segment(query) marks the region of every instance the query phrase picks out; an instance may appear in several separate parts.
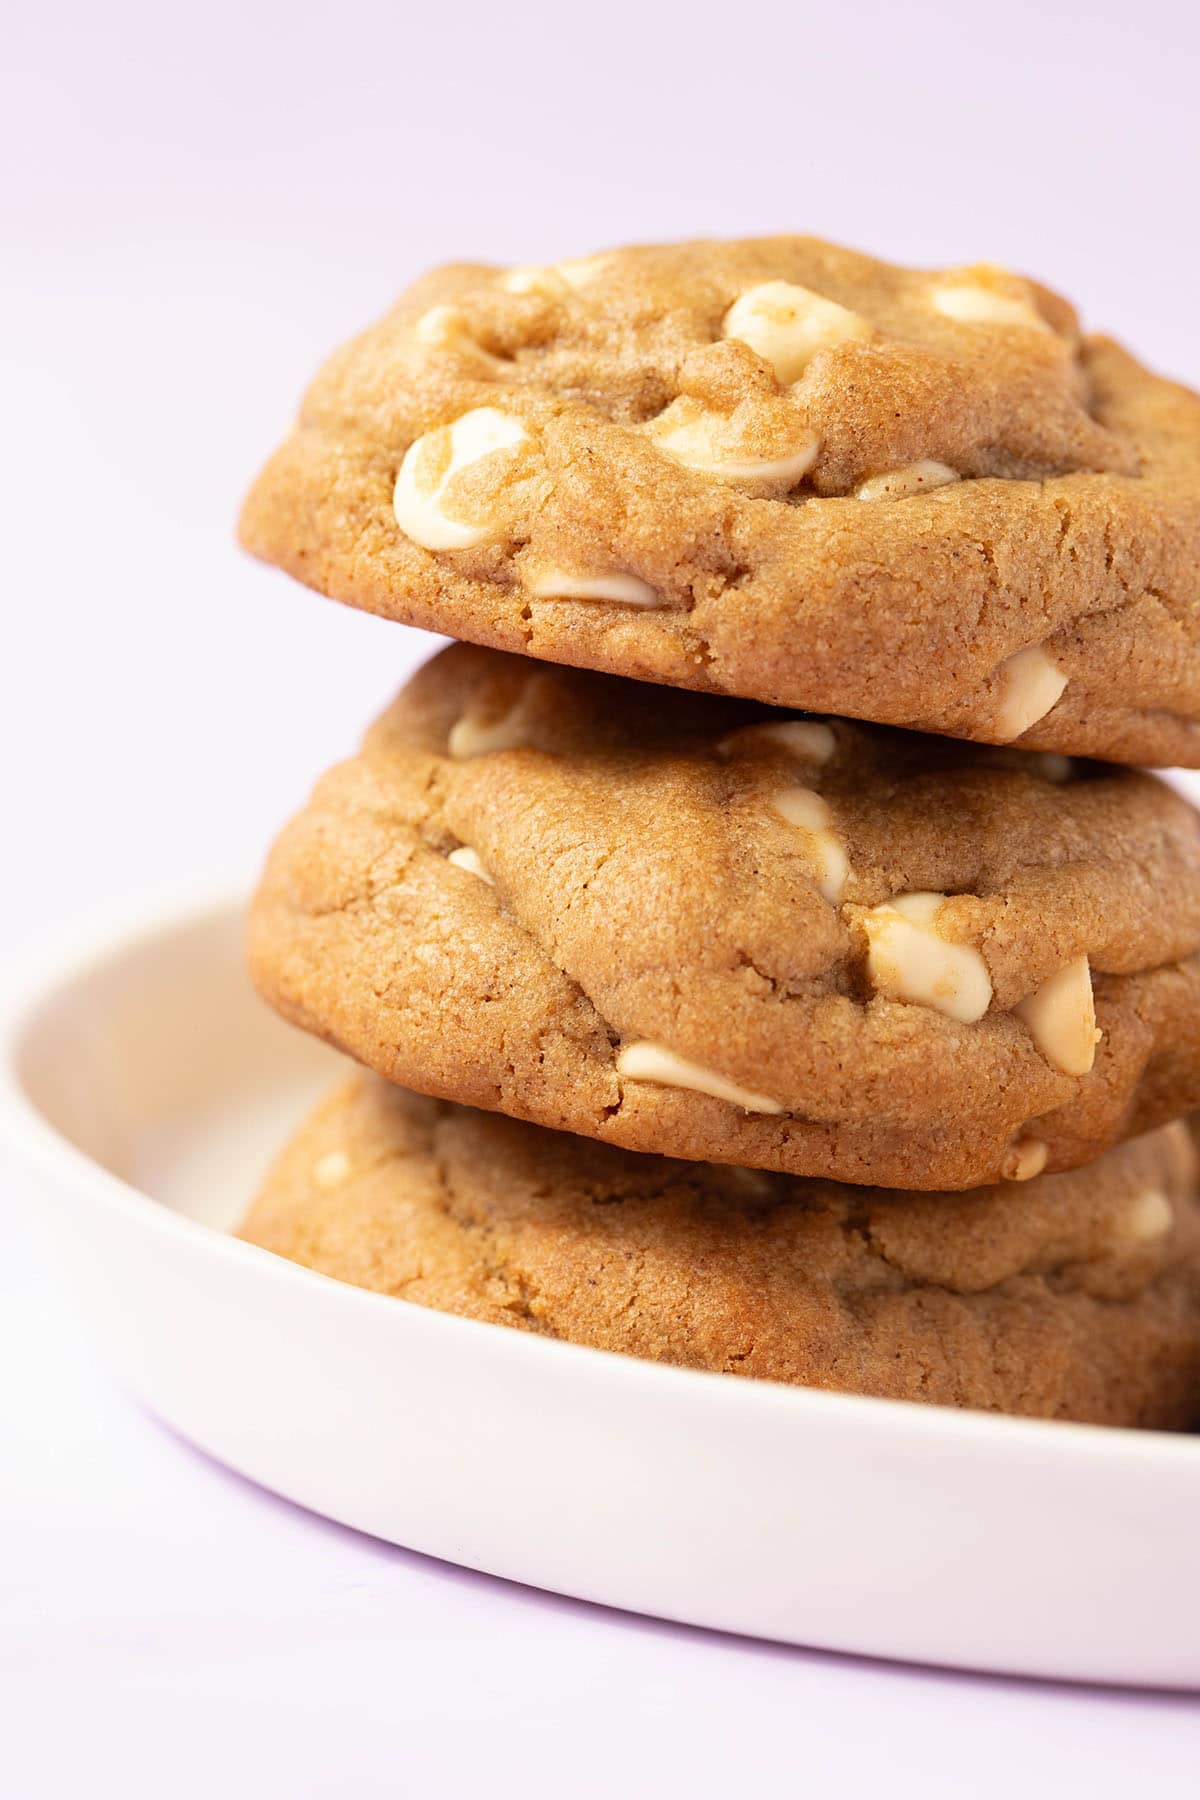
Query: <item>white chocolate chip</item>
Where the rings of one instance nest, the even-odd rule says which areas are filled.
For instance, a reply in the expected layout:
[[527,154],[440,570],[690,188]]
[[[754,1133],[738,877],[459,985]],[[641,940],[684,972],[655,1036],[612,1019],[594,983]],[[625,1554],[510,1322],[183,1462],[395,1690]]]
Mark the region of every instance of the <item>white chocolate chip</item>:
[[501,717],[490,720],[482,720],[470,714],[460,717],[451,729],[447,741],[448,754],[458,760],[467,760],[478,756],[523,746],[528,742],[530,723],[527,707],[528,695],[527,689]]
[[769,1198],[774,1190],[774,1184],[769,1174],[761,1170],[743,1168],[735,1165],[709,1164],[709,1169],[714,1179],[751,1200]]
[[623,1047],[616,1057],[616,1072],[623,1078],[699,1092],[741,1107],[747,1112],[775,1115],[783,1114],[784,1107],[772,1099],[741,1088],[719,1075],[687,1061],[665,1047],[640,1040]]
[[932,303],[936,311],[957,322],[1022,327],[1050,331],[1050,327],[1037,311],[1031,299],[999,292],[980,283],[962,281],[939,286],[933,292]]
[[600,574],[572,573],[556,568],[549,568],[527,578],[524,584],[527,592],[536,598],[546,600],[606,601],[634,607],[647,608],[659,607],[662,603],[659,593],[646,582],[635,576],[614,571]]
[[854,497],[862,501],[889,501],[902,499],[956,482],[960,479],[958,472],[941,462],[931,459],[925,459],[895,470],[872,477],[862,482],[854,491]]
[[830,727],[819,721],[785,720],[744,727],[720,740],[717,748],[726,755],[753,751],[763,745],[777,748],[799,760],[821,766],[832,757],[836,749],[836,738]]
[[1042,1173],[1048,1161],[1048,1146],[1044,1141],[1033,1138],[1022,1138],[1014,1141],[1010,1146],[1001,1168],[1001,1173],[1004,1179],[1015,1182],[1023,1182],[1034,1178]]
[[336,1149],[325,1154],[317,1160],[312,1169],[312,1178],[316,1186],[328,1190],[342,1184],[350,1174],[352,1165],[349,1155],[343,1149]]
[[961,1023],[974,1023],[986,1013],[992,997],[992,985],[984,959],[975,947],[945,940],[936,930],[936,916],[947,896],[937,893],[919,892],[895,896],[891,901],[868,910],[862,920],[868,939],[868,972],[875,988],[890,997],[928,1006]]
[[1071,758],[1059,753],[1031,751],[1024,753],[1028,758],[1031,771],[1049,783],[1056,785],[1064,785],[1073,778],[1074,768]]
[[1038,1049],[1051,1064],[1068,1076],[1083,1076],[1092,1069],[1100,1034],[1096,1027],[1093,992],[1088,957],[1080,956],[1071,960],[1013,1009],[1028,1027]]
[[704,408],[690,396],[681,395],[645,428],[660,450],[682,464],[722,480],[762,483],[783,488],[793,485],[812,467],[819,450],[819,439],[800,423],[794,425],[791,445],[780,445],[778,454],[765,453],[764,440],[752,441],[731,416]]
[[510,293],[521,295],[532,295],[545,299],[560,299],[570,292],[570,286],[563,274],[553,267],[519,266],[504,271],[497,277],[498,285]]
[[468,356],[487,364],[492,371],[511,366],[484,348],[472,334],[468,317],[460,310],[448,305],[439,305],[430,309],[419,318],[414,328],[414,335],[418,342],[433,348]]
[[453,516],[445,507],[448,489],[458,474],[488,457],[529,441],[522,421],[493,407],[481,407],[463,414],[451,424],[429,432],[418,438],[406,451],[395,484],[393,507],[396,520],[404,534],[429,551],[473,546],[503,533],[495,518],[466,520]]
[[819,869],[819,887],[823,897],[835,905],[840,904],[849,870],[849,863],[843,843],[833,827],[831,811],[821,796],[809,789],[797,786],[785,789],[775,795],[773,801],[774,808],[788,823],[810,834]]
[[818,351],[872,336],[871,326],[860,315],[800,285],[776,279],[747,290],[729,308],[722,325],[723,336],[745,342],[772,367],[780,383],[795,383]]
[[1161,1128],[1162,1139],[1170,1143],[1173,1153],[1181,1153],[1189,1168],[1194,1173],[1197,1161],[1196,1146],[1189,1124],[1183,1119],[1176,1118]]
[[476,851],[468,845],[462,845],[449,853],[446,861],[478,878],[488,884],[494,886],[494,879],[488,871]]
[[458,309],[444,303],[433,307],[420,316],[414,327],[414,335],[418,341],[434,347],[448,347],[466,333],[466,316]]
[[611,255],[598,255],[593,257],[570,259],[554,265],[514,267],[502,272],[497,278],[498,284],[508,292],[521,295],[531,295],[550,300],[560,300],[585,286],[612,261]]
[[1068,683],[1068,678],[1048,655],[1042,645],[1032,645],[1008,658],[998,669],[1001,687],[996,729],[1002,741],[1007,742],[1019,737],[1034,724],[1047,715],[1060,698]]
[[1160,1189],[1147,1189],[1134,1198],[1120,1222],[1121,1237],[1127,1242],[1140,1243],[1151,1242],[1166,1235],[1172,1228],[1174,1221],[1174,1209],[1166,1195]]
[[602,254],[593,256],[566,260],[554,265],[555,271],[572,289],[577,290],[585,286],[610,265],[612,258],[610,254]]

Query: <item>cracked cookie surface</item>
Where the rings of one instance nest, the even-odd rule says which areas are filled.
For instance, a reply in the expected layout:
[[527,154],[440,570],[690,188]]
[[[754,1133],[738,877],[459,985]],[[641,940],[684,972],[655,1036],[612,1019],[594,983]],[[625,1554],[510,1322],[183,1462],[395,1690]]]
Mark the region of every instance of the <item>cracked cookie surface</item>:
[[454,645],[425,666],[371,730],[360,755],[329,773],[274,847],[250,915],[250,967],[260,991],[281,1013],[403,1086],[640,1150],[904,1188],[965,1188],[1067,1167],[1200,1104],[1200,816],[1156,777],[1124,769],[782,713]]
[[555,662],[965,737],[1138,763],[1200,765],[1200,396],[1153,375],[1109,340],[1081,337],[1072,307],[1046,289],[990,266],[935,272],[905,270],[804,237],[634,248],[536,270],[454,265],[419,280],[380,323],[335,355],[308,392],[296,429],[260,475],[243,511],[242,538],[251,550],[332,597],[408,623]]
[[1087,1169],[964,1195],[909,1195],[634,1154],[414,1095],[368,1077],[354,1077],[318,1107],[284,1151],[240,1228],[247,1240],[341,1280],[452,1313],[658,1361],[839,1390],[1024,1414],[1118,1424],[1185,1426],[1200,1416],[1200,1224],[1195,1197],[1195,1153],[1181,1122],[1111,1151]]

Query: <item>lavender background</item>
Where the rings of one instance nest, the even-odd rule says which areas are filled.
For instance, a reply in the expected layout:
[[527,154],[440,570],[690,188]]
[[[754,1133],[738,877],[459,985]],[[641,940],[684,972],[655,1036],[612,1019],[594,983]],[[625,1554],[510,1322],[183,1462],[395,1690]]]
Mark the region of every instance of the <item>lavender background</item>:
[[[801,228],[914,263],[1008,262],[1082,299],[1085,315],[1176,376],[1199,381],[1197,11],[1184,3],[964,6],[745,4],[459,5],[69,4],[9,10],[0,25],[4,562],[3,831],[10,877],[0,893],[0,955],[14,963],[134,912],[247,882],[275,825],[431,642],[332,606],[239,558],[230,536],[240,494],[321,355],[429,262],[460,254],[520,262],[552,259],[635,238]],[[1090,1794],[1193,1792],[1197,1718],[1190,1701],[1105,1696],[900,1671],[704,1638],[540,1598],[373,1546],[273,1502],[187,1453],[96,1377],[16,1203],[0,1281],[0,1744],[0,1791],[111,1794],[326,1793],[337,1769],[362,1792],[495,1793],[943,1793],[1006,1794],[1022,1778],[1042,1793],[1085,1777]]]
[[[1181,378],[1200,379],[1195,10],[1181,4],[948,6],[640,3],[404,6],[354,1],[319,7],[217,0],[202,10],[120,0],[102,9],[74,1],[11,15],[0,122],[5,214],[3,479],[10,649],[37,704],[38,771],[9,798],[10,824],[37,838],[49,808],[86,796],[70,823],[75,852],[89,864],[87,911],[125,906],[152,808],[161,853],[137,883],[148,899],[253,868],[268,830],[426,647],[413,635],[321,604],[236,555],[230,537],[240,495],[325,350],[377,313],[408,276],[442,257],[545,260],[639,237],[804,228],[914,263],[998,259],[1083,298],[1085,314]],[[36,922],[54,932],[80,917],[80,895],[50,884]],[[10,763],[27,764],[29,724],[20,696],[0,717]]]

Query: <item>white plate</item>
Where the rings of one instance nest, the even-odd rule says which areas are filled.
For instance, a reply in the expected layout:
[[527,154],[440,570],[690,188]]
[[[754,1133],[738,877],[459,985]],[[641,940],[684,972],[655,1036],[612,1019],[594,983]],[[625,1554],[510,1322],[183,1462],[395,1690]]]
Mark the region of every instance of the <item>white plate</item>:
[[3,1119],[47,1178],[36,1188],[80,1309],[121,1379],[175,1429],[242,1473],[319,1512],[394,1542],[519,1581],[636,1611],[790,1642],[971,1668],[1154,1685],[1200,1686],[1200,1440],[1157,1434],[1022,1421],[821,1393],[658,1366],[458,1319],[338,1284],[226,1237],[275,1146],[336,1072],[336,1058],[257,1004],[242,973],[239,918],[225,908],[125,939],[15,1009],[8,1039]]

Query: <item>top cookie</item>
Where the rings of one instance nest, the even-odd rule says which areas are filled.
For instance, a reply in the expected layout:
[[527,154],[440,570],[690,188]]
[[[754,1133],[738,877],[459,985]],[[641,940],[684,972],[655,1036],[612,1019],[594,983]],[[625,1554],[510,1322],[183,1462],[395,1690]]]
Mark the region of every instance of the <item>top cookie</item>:
[[415,283],[383,321],[334,356],[308,393],[297,428],[258,478],[241,519],[246,546],[329,595],[387,616],[553,661],[969,738],[1135,762],[1200,766],[1200,396],[1154,376],[1109,340],[1080,337],[1072,307],[1040,286],[988,266],[930,273],[901,269],[803,237],[632,248],[538,270],[452,265]]

